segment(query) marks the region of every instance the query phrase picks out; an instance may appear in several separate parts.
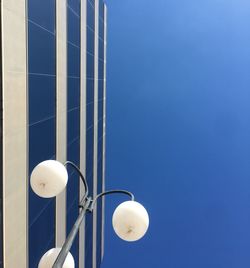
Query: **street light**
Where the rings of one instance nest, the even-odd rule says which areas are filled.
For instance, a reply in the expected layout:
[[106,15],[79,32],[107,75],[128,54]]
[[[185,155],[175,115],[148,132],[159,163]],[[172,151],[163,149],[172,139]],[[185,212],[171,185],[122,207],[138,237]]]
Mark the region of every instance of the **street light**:
[[[59,254],[61,250],[61,248],[52,248],[45,253],[40,260],[39,265],[38,263],[38,268],[51,268]],[[67,255],[63,265],[63,268],[74,268],[75,266],[74,259],[71,253],[69,252]]]
[[33,190],[38,196],[45,198],[55,197],[64,190],[67,185],[68,179],[68,175],[66,167],[67,165],[71,165],[79,174],[85,187],[85,192],[79,204],[80,210],[79,215],[68,236],[62,248],[55,248],[51,249],[44,254],[40,260],[38,268],[65,268],[75,268],[74,260],[70,252],[71,247],[78,232],[83,219],[84,219],[86,212],[91,213],[93,212],[95,205],[99,198],[104,197],[102,196],[118,193],[129,195],[132,200],[123,202],[115,209],[112,220],[113,227],[117,235],[122,239],[126,241],[134,241],[138,240],[144,236],[149,226],[149,217],[145,208],[139,203],[134,200],[134,195],[130,192],[123,190],[113,190],[100,193],[94,198],[90,197],[88,193],[88,184],[80,170],[73,162],[68,161],[63,164],[55,160],[47,160],[38,164],[33,170],[31,174],[30,183]]
[[33,170],[31,174],[31,177],[30,182],[32,190],[39,196],[45,198],[49,198],[57,196],[59,193],[63,191],[67,184],[68,178],[68,174],[66,168],[63,164],[58,161],[52,160],[47,160],[38,164]]
[[149,219],[148,214],[146,210],[140,203],[133,201],[127,201],[122,203],[118,206],[114,212],[112,220],[113,227],[117,235],[122,239],[126,241],[134,241],[138,240],[143,237],[146,232],[148,228],[149,223]]

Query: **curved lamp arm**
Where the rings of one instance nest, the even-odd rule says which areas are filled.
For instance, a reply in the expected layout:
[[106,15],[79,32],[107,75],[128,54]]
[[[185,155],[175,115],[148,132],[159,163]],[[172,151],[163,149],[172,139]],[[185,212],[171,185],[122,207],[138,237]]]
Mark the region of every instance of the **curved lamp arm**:
[[66,161],[64,164],[65,168],[67,165],[71,165],[79,174],[84,185],[85,189],[85,193],[82,199],[84,202],[85,200],[88,196],[88,191],[89,193],[87,181],[86,180],[79,168],[72,162],[70,161]]
[[92,200],[92,203],[89,209],[91,211],[93,211],[95,205],[98,199],[103,196],[112,194],[119,193],[127,195],[131,197],[131,201],[134,201],[135,199],[134,195],[130,192],[125,190],[109,190],[111,191],[107,191],[99,194]]
[[[67,161],[63,164],[55,160],[47,160],[38,164],[32,171],[30,181],[33,191],[42,197],[47,198],[55,197],[57,195],[66,187],[68,179],[68,175],[66,167],[68,165],[72,166],[80,176],[85,188],[85,192],[79,204],[80,209],[79,214],[75,222],[52,267],[53,268],[62,268],[63,265],[67,257],[71,247],[86,213],[87,212],[92,213],[99,198],[104,196],[118,193],[128,195],[132,200],[124,202],[117,207],[113,215],[113,226],[117,235],[124,240],[129,241],[135,241],[141,238],[147,230],[149,222],[148,214],[144,207],[135,201],[134,195],[130,192],[125,190],[112,190],[100,193],[93,198],[89,196],[89,191],[87,181],[77,166],[72,161]],[[129,230],[126,230],[127,226],[127,218],[131,220],[132,218],[132,226],[129,226]],[[48,259],[54,257],[50,253],[45,259],[45,264]],[[122,229],[117,228],[118,225],[123,225]],[[134,227],[135,233],[132,232],[132,227]],[[42,262],[44,261],[44,257],[42,257]],[[44,268],[48,266],[40,266]]]

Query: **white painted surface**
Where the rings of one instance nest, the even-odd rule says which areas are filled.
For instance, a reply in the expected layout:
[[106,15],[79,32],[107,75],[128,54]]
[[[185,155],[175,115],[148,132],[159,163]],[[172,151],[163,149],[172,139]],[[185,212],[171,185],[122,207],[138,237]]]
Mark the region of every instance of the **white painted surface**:
[[[93,155],[94,159],[93,163],[93,196],[94,198],[97,194],[97,178],[98,146],[98,61],[99,53],[98,54],[99,44],[99,0],[95,0],[95,33],[94,54],[94,151]],[[96,257],[97,257],[96,253],[97,243],[97,216],[96,205],[93,211],[93,268],[96,268]]]
[[3,91],[3,244],[4,250],[3,254],[4,268],[28,268],[28,236],[27,228],[28,216],[27,212],[28,202],[28,154],[28,142],[28,132],[27,128],[28,124],[27,85],[27,56],[26,51],[27,47],[26,14],[26,0],[21,0],[17,1],[13,0],[4,0],[1,2],[2,8],[2,51],[3,63],[2,67]]
[[[56,106],[56,156],[57,160],[63,163],[67,160],[67,0],[56,0],[56,54],[56,97],[57,101]],[[64,243],[66,236],[66,189],[56,197],[56,246],[59,247]]]
[[[107,50],[107,8],[105,4],[104,6],[104,68],[103,95],[103,165],[102,184],[102,189],[103,193],[105,191],[105,187],[106,161],[106,74]],[[102,202],[102,236],[101,255],[103,260],[104,253],[104,249],[105,245],[104,246],[105,236],[105,197],[103,197]]]

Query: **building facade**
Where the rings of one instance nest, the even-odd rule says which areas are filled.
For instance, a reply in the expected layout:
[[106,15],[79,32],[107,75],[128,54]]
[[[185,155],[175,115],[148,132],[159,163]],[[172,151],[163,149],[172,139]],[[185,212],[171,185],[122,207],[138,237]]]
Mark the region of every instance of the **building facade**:
[[[42,199],[33,192],[29,184],[29,177],[32,170],[39,162],[49,159],[57,159],[63,163],[67,160],[72,161],[80,167],[88,182],[91,196],[103,191],[105,186],[105,165],[106,63],[106,27],[107,13],[105,4],[100,0],[1,0],[1,138],[1,154],[0,165],[2,178],[1,185],[1,220],[0,267],[9,268],[36,268],[43,254],[51,248],[62,246],[78,215],[78,203],[84,190],[77,174],[73,169],[68,168],[69,178],[67,189],[56,198]],[[75,267],[99,268],[104,250],[104,205],[100,200],[93,214],[88,214],[71,249],[75,262]]]

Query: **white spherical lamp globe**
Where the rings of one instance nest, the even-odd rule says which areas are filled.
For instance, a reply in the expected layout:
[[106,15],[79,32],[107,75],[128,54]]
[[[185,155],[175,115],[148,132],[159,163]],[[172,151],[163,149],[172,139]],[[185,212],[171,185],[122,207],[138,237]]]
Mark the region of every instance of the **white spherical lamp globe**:
[[148,214],[146,210],[140,203],[133,201],[127,201],[122,203],[118,206],[114,212],[112,221],[113,225],[113,227],[117,235],[122,239],[128,241],[134,241],[138,240],[144,236],[148,228],[149,224],[149,218]]
[[[38,268],[52,268],[53,265],[57,257],[58,256],[61,249],[62,248],[52,248],[44,254],[40,260],[39,265],[38,263]],[[75,266],[74,259],[70,252],[69,252],[62,267],[63,268],[74,268]]]
[[68,174],[66,169],[64,165],[58,161],[54,160],[47,160],[38,164],[33,170],[31,174],[30,183],[33,190],[38,196],[45,198],[50,198],[55,196],[62,192],[66,186],[68,179]]

